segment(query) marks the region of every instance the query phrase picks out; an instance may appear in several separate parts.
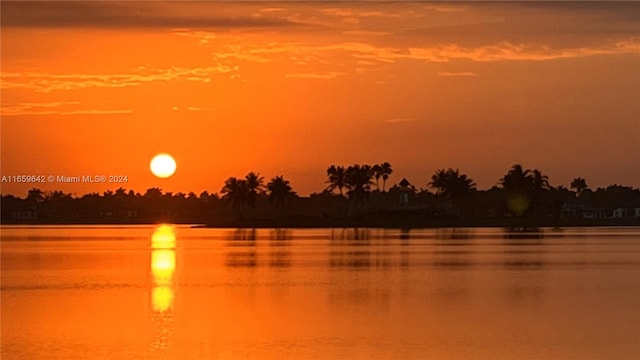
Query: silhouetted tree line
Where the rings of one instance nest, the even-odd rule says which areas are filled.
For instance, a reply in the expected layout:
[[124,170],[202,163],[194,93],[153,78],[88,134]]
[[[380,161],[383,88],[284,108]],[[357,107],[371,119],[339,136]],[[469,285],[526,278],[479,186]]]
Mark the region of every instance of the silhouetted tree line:
[[[584,178],[575,178],[568,187],[550,185],[548,176],[536,169],[525,169],[520,165],[515,165],[488,190],[478,190],[474,180],[457,169],[439,169],[425,182],[426,188],[417,188],[406,179],[402,179],[387,190],[386,185],[393,172],[392,165],[387,162],[377,165],[357,164],[346,166],[332,165],[327,168],[326,188],[307,197],[298,196],[289,181],[281,175],[273,177],[268,183],[259,173],[251,172],[244,177],[229,177],[224,183],[219,193],[181,193],[163,192],[160,188],[152,187],[141,193],[122,188],[77,196],[59,191],[43,191],[33,187],[24,198],[2,194],[2,222],[68,222],[73,223],[110,222],[134,223],[163,221],[208,223],[213,219],[253,219],[304,216],[327,218],[409,219],[492,219],[515,218],[547,219],[568,218],[612,218],[615,210],[640,208],[640,190],[628,186],[616,185],[591,190]],[[624,216],[635,217],[640,215],[626,212]]]

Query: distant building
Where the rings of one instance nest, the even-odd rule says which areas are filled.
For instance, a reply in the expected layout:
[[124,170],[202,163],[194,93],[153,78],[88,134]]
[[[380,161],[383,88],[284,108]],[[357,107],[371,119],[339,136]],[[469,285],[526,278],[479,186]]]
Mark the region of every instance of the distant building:
[[36,219],[38,218],[37,213],[35,210],[17,210],[19,211],[14,211],[12,214],[12,219],[17,220],[31,220]]
[[570,203],[565,203],[562,208],[562,217],[577,217],[587,219],[604,219],[611,218],[611,212],[605,208],[596,208],[588,207],[582,204]]
[[118,217],[121,218],[137,218],[138,214],[136,210],[126,209],[122,209],[118,211]]
[[624,219],[636,218],[640,218],[640,208],[618,208],[613,210],[613,218]]
[[603,208],[584,208],[581,213],[582,218],[589,219],[603,219],[610,218],[610,212]]
[[405,178],[403,178],[398,184],[401,191],[400,192],[401,195],[400,200],[401,205],[404,206],[408,204],[409,202],[409,194],[412,190],[412,186],[409,181]]

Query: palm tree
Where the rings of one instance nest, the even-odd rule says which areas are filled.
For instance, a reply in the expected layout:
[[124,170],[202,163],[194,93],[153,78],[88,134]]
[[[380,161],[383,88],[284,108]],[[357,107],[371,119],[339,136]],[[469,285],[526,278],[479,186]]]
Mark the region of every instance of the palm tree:
[[380,165],[383,182],[383,192],[385,191],[386,183],[386,182],[389,177],[393,172],[393,170],[390,163],[389,162],[385,162]]
[[587,188],[588,190],[588,186],[585,179],[580,177],[576,177],[578,178],[574,178],[570,185],[570,189],[575,189],[577,193],[577,196],[580,196]]
[[264,192],[264,178],[258,173],[251,172],[246,175],[245,179],[246,183],[246,191],[247,189],[246,197],[246,203],[252,207],[255,207],[255,205],[258,195]]
[[372,166],[372,169],[373,175],[376,181],[376,190],[379,190],[379,180],[380,178],[383,174],[383,170],[381,165],[377,164],[376,164]]
[[223,187],[220,192],[223,194],[222,199],[226,201],[227,203],[231,203],[233,207],[240,210],[240,216],[244,211],[247,200],[248,190],[247,181],[243,179],[238,179],[234,177],[229,177],[225,182]]
[[122,187],[120,187],[115,191],[114,196],[121,198],[126,197],[127,193],[126,189]]
[[373,172],[371,166],[367,165],[357,165],[349,166],[346,170],[346,186],[348,190],[347,195],[349,199],[353,201],[355,209],[363,205],[369,194],[372,183]]
[[512,167],[504,177],[499,180],[499,183],[506,192],[506,201],[507,209],[514,215],[519,216],[523,214],[529,207],[533,190],[534,190],[534,176],[529,169],[524,170],[521,165],[517,164],[512,166]]
[[330,185],[326,188],[331,191],[335,190],[336,188],[339,190],[340,196],[343,196],[343,188],[347,187],[346,180],[347,175],[344,166],[339,166],[331,165],[327,170],[327,174],[328,178],[327,183]]
[[284,207],[286,201],[296,196],[296,193],[293,191],[289,181],[284,179],[283,176],[275,176],[267,185],[267,190],[268,198],[270,202],[280,206],[280,207]]
[[200,201],[206,202],[210,200],[208,199],[212,196],[208,193],[209,192],[205,190],[200,193],[198,197]]
[[453,199],[460,198],[470,194],[474,190],[476,189],[476,185],[474,181],[465,174],[460,174],[458,169],[454,170],[450,168],[448,169],[439,169],[432,175],[431,180],[428,185],[437,189],[437,194]]
[[521,165],[517,164],[512,166],[512,167],[504,177],[499,180],[499,184],[508,192],[529,193],[532,189],[533,177],[530,170],[524,170]]
[[35,209],[36,206],[41,203],[45,200],[44,192],[41,190],[37,188],[33,188],[28,191],[28,194],[26,198],[27,203],[33,208]]
[[551,188],[549,181],[548,176],[542,174],[540,170],[536,169],[531,171],[531,184],[532,188],[533,208],[533,212],[534,216],[538,216],[539,209],[541,208],[544,203],[544,196]]
[[147,189],[144,195],[144,197],[149,199],[152,200],[156,200],[162,198],[162,191],[161,189],[156,187],[152,187]]
[[534,192],[542,190],[548,190],[550,189],[549,180],[548,176],[542,174],[540,170],[536,169],[535,169],[531,171],[532,177],[531,176],[532,187],[534,191]]

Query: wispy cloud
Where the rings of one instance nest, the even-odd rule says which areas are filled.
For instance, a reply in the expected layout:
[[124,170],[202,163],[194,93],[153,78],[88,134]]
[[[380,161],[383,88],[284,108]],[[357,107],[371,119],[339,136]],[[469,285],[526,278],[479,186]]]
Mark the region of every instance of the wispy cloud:
[[359,36],[381,36],[390,35],[391,33],[392,32],[382,31],[378,31],[358,30],[347,30],[342,32],[342,33],[346,35]]
[[321,10],[321,12],[327,15],[342,17],[347,17],[351,18],[355,17],[368,18],[366,17],[385,18],[399,18],[400,14],[393,12],[385,12],[377,10],[363,9],[341,8],[326,8]]
[[78,108],[81,102],[73,101],[68,101],[66,102],[45,102],[41,103],[29,102],[25,102],[14,104],[3,104],[0,108],[0,115],[5,117],[14,116],[31,116],[54,115],[60,115],[64,116],[73,115],[106,115],[129,114],[133,112],[131,109],[88,109]]
[[277,7],[272,7],[268,8],[264,8],[259,10],[261,12],[273,13],[274,12],[281,12],[286,10],[285,8]]
[[72,111],[60,112],[60,115],[104,115],[125,114],[129,114],[133,113],[133,110],[127,109],[111,109],[113,110],[105,109],[90,109],[86,110],[76,110]]
[[600,55],[607,55],[640,53],[640,42],[638,38],[633,40],[620,41],[606,45],[574,48],[552,48],[547,45],[533,44],[513,44],[506,42],[483,46],[473,47],[463,47],[453,44],[432,48],[410,48],[408,58],[437,62],[446,62],[455,59],[464,59],[479,62],[506,61],[544,61],[561,59],[578,58]]
[[477,73],[471,72],[439,72],[438,74],[439,76],[450,77],[477,77],[478,75]]
[[[212,109],[199,107],[191,106],[181,107],[177,106],[173,106],[171,109],[174,111],[208,111]],[[158,110],[162,111],[164,109],[160,108],[156,110]]]
[[249,16],[243,12],[230,13],[228,6],[213,3],[209,4],[205,2],[141,2],[119,1],[113,2],[91,1],[83,2],[61,1],[5,1],[1,3],[2,27],[76,28],[80,27],[95,28],[198,28],[264,28],[283,27],[297,25],[283,18],[258,18]]
[[[455,60],[469,60],[477,62],[520,61],[544,61],[561,59],[580,58],[599,55],[611,55],[640,53],[640,38],[634,37],[628,39],[577,47],[555,47],[542,43],[512,43],[504,41],[495,43],[475,46],[465,46],[455,43],[446,43],[429,46],[417,46],[401,47],[375,45],[374,42],[351,41],[322,44],[310,44],[302,42],[282,42],[235,44],[219,44],[214,56],[219,60],[238,60],[259,63],[266,63],[276,60],[296,59],[302,64],[320,63],[327,64],[336,63],[334,55],[342,54],[355,60],[378,64],[383,63],[393,63],[399,60],[411,60],[429,62],[449,62]],[[339,60],[344,63],[345,58]]]
[[205,108],[192,106],[187,106],[187,110],[190,111],[207,111],[211,110],[209,108]]
[[452,4],[437,3],[433,4],[428,4],[424,6],[424,9],[427,10],[439,12],[448,13],[462,12],[467,10],[467,6],[456,4]]
[[137,68],[136,72],[115,74],[63,74],[41,73],[0,73],[1,82],[0,89],[4,90],[11,89],[27,89],[39,92],[47,92],[59,90],[71,90],[87,88],[118,88],[136,86],[146,83],[158,81],[175,81],[210,82],[210,77],[216,74],[227,74],[238,70],[238,68],[220,64],[216,66],[188,68],[175,67],[162,69],[148,69],[144,67]]
[[292,78],[313,79],[332,79],[347,74],[343,72],[309,72],[307,73],[291,73],[285,74],[285,78]]

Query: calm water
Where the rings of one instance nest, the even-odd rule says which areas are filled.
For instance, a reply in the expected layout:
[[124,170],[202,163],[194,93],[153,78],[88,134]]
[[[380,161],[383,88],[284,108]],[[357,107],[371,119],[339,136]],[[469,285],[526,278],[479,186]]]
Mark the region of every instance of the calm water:
[[543,229],[529,234],[507,233],[501,229],[436,229],[407,231],[372,229],[251,230],[199,229],[166,226],[88,227],[2,227],[1,260],[1,359],[463,359],[640,359],[640,228]]

